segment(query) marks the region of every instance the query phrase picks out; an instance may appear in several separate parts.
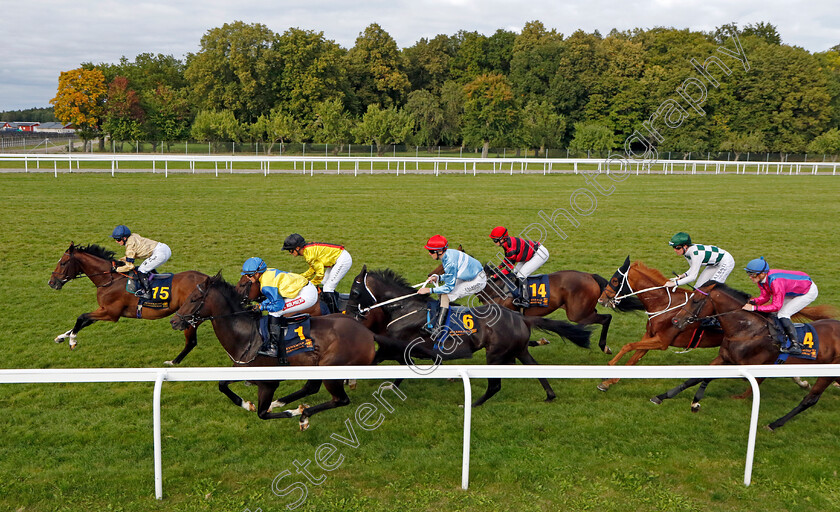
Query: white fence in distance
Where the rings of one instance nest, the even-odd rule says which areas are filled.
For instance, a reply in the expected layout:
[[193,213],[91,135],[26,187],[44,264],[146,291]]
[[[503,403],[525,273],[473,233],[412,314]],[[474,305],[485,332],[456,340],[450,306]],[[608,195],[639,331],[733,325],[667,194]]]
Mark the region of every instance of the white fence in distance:
[[840,375],[840,365],[815,364],[783,366],[771,365],[755,366],[590,366],[539,365],[535,366],[451,365],[433,367],[433,371],[421,372],[407,366],[369,366],[317,367],[305,366],[274,368],[164,368],[94,369],[18,369],[0,370],[0,384],[47,383],[154,382],[153,405],[154,465],[155,494],[157,499],[162,499],[161,421],[160,402],[163,381],[276,380],[342,379],[350,378],[380,380],[396,379],[461,378],[464,385],[464,422],[462,468],[462,488],[467,490],[469,477],[471,421],[471,379],[502,378],[532,379],[539,377],[558,379],[642,378],[650,379],[723,378],[746,378],[750,383],[754,395],[748,433],[744,479],[745,486],[751,482],[760,399],[760,393],[756,378],[773,377],[815,377]]
[[[624,160],[629,168],[621,168],[621,160],[574,158],[550,158],[408,157],[367,157],[287,156],[168,154],[163,155],[103,153],[61,154],[0,154],[0,169],[22,172],[53,172],[56,176],[61,173],[84,172],[136,172],[162,173],[166,177],[170,172],[213,173],[262,173],[267,176],[272,173],[329,174],[418,173],[438,175],[442,173],[451,174],[523,173],[538,174],[594,172],[590,167],[596,166],[598,172],[644,174],[787,174],[836,175],[840,162],[780,162],[701,160],[660,160],[652,162]],[[97,168],[81,166],[96,163]],[[170,169],[170,164],[177,164],[177,168]],[[376,168],[384,165],[385,169]]]

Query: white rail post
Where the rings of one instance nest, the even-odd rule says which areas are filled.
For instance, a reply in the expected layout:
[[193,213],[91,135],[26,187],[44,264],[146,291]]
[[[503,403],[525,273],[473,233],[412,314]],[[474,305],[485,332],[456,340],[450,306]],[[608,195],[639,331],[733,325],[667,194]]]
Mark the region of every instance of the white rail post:
[[157,375],[154,388],[153,399],[153,424],[154,446],[155,492],[156,499],[161,500],[163,496],[162,489],[162,471],[161,448],[161,421],[160,404],[162,384],[167,376],[167,371],[160,371]]
[[471,385],[467,370],[461,370],[460,372],[464,386],[464,429],[463,450],[462,473],[462,489],[468,489],[469,475],[470,451],[471,425]]
[[759,408],[760,410],[760,393],[759,386],[755,378],[745,370],[742,370],[741,373],[749,382],[751,386],[753,395],[752,409],[750,422],[748,442],[745,466],[744,480],[744,484],[749,486],[751,482],[751,476],[753,463]]

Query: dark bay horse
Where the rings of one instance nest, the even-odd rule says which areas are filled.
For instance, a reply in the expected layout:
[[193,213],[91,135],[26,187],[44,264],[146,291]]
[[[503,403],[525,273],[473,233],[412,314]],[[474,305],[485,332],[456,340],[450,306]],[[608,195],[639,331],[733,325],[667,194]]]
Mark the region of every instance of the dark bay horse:
[[[770,318],[762,314],[741,309],[751,296],[716,281],[709,281],[696,291],[674,319],[677,328],[682,328],[698,319],[711,316],[717,317],[725,334],[718,356],[712,361],[711,365],[754,365],[773,364],[780,355]],[[798,314],[814,321],[810,325],[816,330],[819,340],[819,351],[814,361],[790,356],[785,364],[840,364],[840,321],[831,319],[837,312],[832,306],[822,305],[804,309]],[[774,430],[782,426],[795,415],[816,404],[824,390],[840,377],[820,377],[802,401],[787,414],[770,423],[766,428]],[[691,379],[675,388],[650,400],[658,405],[663,400],[674,397],[681,391],[702,382],[692,403],[692,411],[697,412],[706,387],[712,379]]]
[[[354,280],[346,308],[346,313],[365,321],[376,318],[371,327],[373,331],[404,342],[396,351],[393,345],[380,345],[376,361],[394,360],[405,364],[412,354],[426,359],[447,360],[469,358],[478,350],[485,349],[487,364],[515,364],[516,358],[524,364],[537,364],[527,348],[532,327],[553,332],[584,348],[588,347],[590,332],[584,328],[560,321],[536,317],[525,317],[513,311],[494,304],[471,308],[468,314],[463,317],[465,332],[457,336],[451,336],[437,345],[430,335],[422,330],[427,320],[427,295],[416,295],[416,290],[402,277],[391,270],[367,272],[366,265]],[[488,379],[487,391],[472,406],[479,406],[501,389],[501,378]],[[538,379],[547,393],[546,401],[552,401],[556,395],[546,379]],[[411,296],[376,308],[376,304],[407,295]]]
[[[496,275],[496,268],[486,264],[485,271],[489,277],[486,288],[476,296],[484,303],[495,303],[528,316],[546,316],[560,308],[564,309],[569,320],[580,325],[601,324],[601,330],[598,346],[605,354],[612,354],[611,349],[605,344],[612,315],[598,313],[596,307],[599,298],[608,283],[606,279],[599,275],[573,270],[562,270],[547,274],[550,289],[548,305],[544,307],[532,306],[524,309],[514,306],[512,297],[502,278]],[[615,309],[623,312],[644,310],[642,303],[635,297],[630,297],[616,305]]]
[[[687,348],[694,339],[695,329],[684,330],[675,326],[671,321],[678,309],[687,303],[691,292],[680,287],[674,291],[664,286],[667,280],[658,270],[648,267],[638,260],[631,264],[629,256],[612,277],[597,301],[605,306],[614,307],[627,297],[638,296],[648,316],[645,334],[641,341],[625,344],[608,364],[616,365],[626,353],[635,351],[626,365],[634,365],[650,350],[667,350],[670,346]],[[707,329],[699,340],[691,344],[691,348],[719,347],[724,337],[720,329]],[[620,379],[606,379],[598,385],[598,390],[605,391]]]
[[[175,329],[185,329],[209,319],[220,342],[235,366],[278,366],[278,359],[256,354],[262,344],[259,330],[259,314],[243,308],[240,294],[218,274],[199,283],[170,322]],[[378,336],[349,316],[330,315],[311,318],[310,335],[316,350],[289,356],[289,364],[296,366],[321,366],[366,365],[373,363],[377,343],[384,344],[390,341],[385,336]],[[219,389],[237,405],[251,411],[256,410],[260,419],[289,418],[300,414],[300,429],[305,430],[309,425],[309,417],[324,410],[348,405],[350,401],[341,379],[323,381],[324,386],[331,395],[331,400],[311,407],[302,405],[297,408],[276,413],[270,410],[275,407],[280,407],[318,392],[322,384],[322,380],[310,380],[299,390],[272,402],[274,394],[279,385],[279,381],[257,381],[258,393],[258,404],[256,408],[251,403],[244,400],[229,388],[231,381],[219,381]]]
[[[138,318],[138,298],[126,291],[127,277],[114,270],[114,252],[97,245],[77,246],[72,243],[60,259],[48,282],[53,289],[60,290],[66,282],[85,274],[96,286],[99,309],[80,315],[72,329],[56,337],[55,340],[58,344],[68,337],[71,350],[77,346],[77,335],[80,330],[99,320],[116,322],[120,317],[131,318]],[[167,317],[177,310],[199,282],[209,277],[197,271],[187,271],[173,274],[171,290],[161,290],[169,295],[169,307],[164,309],[141,308],[140,313],[143,319],[153,320]],[[168,365],[178,364],[197,345],[196,330],[193,326],[184,331],[185,339],[185,348],[173,360],[164,362]]]

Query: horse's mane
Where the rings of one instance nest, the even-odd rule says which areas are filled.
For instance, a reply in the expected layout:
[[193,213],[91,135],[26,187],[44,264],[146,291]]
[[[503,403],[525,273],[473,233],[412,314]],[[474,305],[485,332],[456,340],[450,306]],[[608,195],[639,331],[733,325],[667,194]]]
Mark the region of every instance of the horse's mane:
[[218,290],[229,304],[236,309],[238,309],[242,298],[236,290],[235,285],[228,282],[223,278],[221,272],[209,278],[209,286]]
[[637,260],[633,262],[639,272],[654,280],[658,282],[664,282],[668,279],[658,270],[654,268],[649,267],[640,260]]
[[74,249],[106,260],[115,261],[115,252],[107,249],[99,245],[95,244],[90,244],[85,246],[76,246]]
[[724,283],[717,281],[709,281],[703,285],[705,286],[710,285],[714,285],[715,289],[720,290],[738,300],[745,303],[751,298],[750,294],[737,289],[733,288],[729,286]]
[[413,288],[409,282],[401,275],[391,269],[370,270],[369,274],[371,274],[383,281],[390,284],[404,288],[408,291],[413,290]]

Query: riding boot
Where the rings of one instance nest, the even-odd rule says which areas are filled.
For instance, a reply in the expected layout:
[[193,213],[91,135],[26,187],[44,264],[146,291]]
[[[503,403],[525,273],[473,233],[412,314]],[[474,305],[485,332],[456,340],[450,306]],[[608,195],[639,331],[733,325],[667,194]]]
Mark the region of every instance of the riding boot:
[[268,322],[268,327],[269,335],[263,342],[263,344],[257,354],[269,357],[278,357],[278,345],[282,345],[282,340],[284,332],[280,317],[270,316]]
[[146,299],[151,299],[151,291],[149,283],[149,279],[150,275],[141,271],[135,269],[134,274],[136,287],[135,296]]
[[783,346],[780,346],[780,352],[792,355],[800,355],[802,351],[802,346],[798,340],[795,327],[791,319],[789,318],[778,318],[784,328],[785,332],[792,343],[788,349]]
[[518,278],[512,273],[507,274],[499,274],[499,276],[510,292],[512,297],[515,301],[520,295],[520,290]]
[[530,300],[528,286],[527,282],[527,278],[517,278],[518,283],[519,297],[514,299],[513,304],[518,307],[526,308],[530,306]]
[[341,298],[339,292],[335,291],[334,291],[332,292],[331,292],[333,299],[333,303],[335,307],[335,312],[338,313],[342,313]]
[[331,314],[338,312],[338,308],[336,302],[335,292],[330,292],[322,291],[321,296],[321,301],[326,305],[328,309]]
[[435,325],[432,330],[432,334],[435,336],[435,340],[439,341],[446,337],[447,332],[448,334],[448,329],[446,325],[446,321],[449,313],[449,307],[445,308],[441,307],[439,310]]

